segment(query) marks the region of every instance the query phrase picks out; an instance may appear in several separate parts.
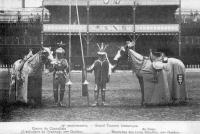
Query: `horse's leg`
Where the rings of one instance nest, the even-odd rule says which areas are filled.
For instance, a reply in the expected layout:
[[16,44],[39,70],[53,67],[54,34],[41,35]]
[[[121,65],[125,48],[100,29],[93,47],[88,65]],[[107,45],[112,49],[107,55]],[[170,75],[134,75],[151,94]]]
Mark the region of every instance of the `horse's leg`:
[[141,90],[142,99],[141,104],[143,107],[144,103],[144,88],[143,77],[138,75],[139,74],[136,74],[137,78],[138,78]]
[[23,85],[24,91],[24,95],[23,96],[25,103],[28,103],[28,74],[25,74],[24,78],[25,76]]
[[16,101],[16,79],[14,75],[11,75],[10,77],[10,81],[9,94],[9,101],[12,102]]

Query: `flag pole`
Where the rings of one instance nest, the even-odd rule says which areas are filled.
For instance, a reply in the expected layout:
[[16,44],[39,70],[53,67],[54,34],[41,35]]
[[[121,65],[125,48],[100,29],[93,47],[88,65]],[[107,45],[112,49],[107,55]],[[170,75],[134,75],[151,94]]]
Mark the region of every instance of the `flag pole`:
[[179,0],[179,31],[178,44],[179,48],[178,46],[179,50],[178,48],[179,52],[179,57],[180,59],[182,55],[181,46],[181,23],[182,19],[181,12],[181,0]]

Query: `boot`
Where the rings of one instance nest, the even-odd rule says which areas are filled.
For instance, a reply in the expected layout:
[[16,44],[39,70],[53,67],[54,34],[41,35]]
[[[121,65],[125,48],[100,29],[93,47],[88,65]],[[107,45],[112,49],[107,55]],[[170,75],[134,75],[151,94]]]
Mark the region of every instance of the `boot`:
[[54,94],[54,100],[57,105],[58,102],[58,90],[53,90]]
[[109,104],[105,102],[105,90],[104,88],[101,94],[102,96],[102,106],[107,106]]
[[63,102],[64,94],[65,90],[60,90],[60,99],[59,106],[62,106],[60,107],[64,106]]
[[106,103],[106,92],[104,88],[101,94],[102,100],[102,106],[108,106],[108,103]]
[[98,102],[98,97],[99,93],[96,91],[94,91],[94,93],[95,103],[91,105],[93,106],[94,106],[94,107],[99,105]]

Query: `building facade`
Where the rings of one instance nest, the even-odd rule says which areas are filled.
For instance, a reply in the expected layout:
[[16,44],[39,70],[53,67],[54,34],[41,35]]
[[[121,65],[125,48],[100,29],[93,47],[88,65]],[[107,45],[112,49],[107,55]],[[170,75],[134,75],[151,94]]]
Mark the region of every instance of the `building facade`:
[[[200,55],[199,51],[200,53],[200,12],[197,10],[190,10],[182,9],[181,14],[181,31],[182,54],[182,59],[184,59],[184,63],[190,65],[195,65],[200,64],[200,60],[199,59]],[[178,17],[179,15],[178,10],[175,15],[178,22]]]
[[[10,65],[14,63],[17,59],[22,58],[23,58],[26,53],[27,53],[29,48],[32,48],[34,52],[38,51],[40,49],[41,43],[41,39],[42,19],[42,8],[16,8],[12,9],[0,10],[0,59],[0,63],[3,64]],[[49,20],[49,12],[45,9],[44,12],[43,21],[46,22]]]
[[[85,56],[89,59],[95,57],[98,49],[97,43],[102,43],[108,44],[107,52],[109,57],[113,57],[116,53],[118,47],[124,45],[126,40],[136,40],[136,51],[144,55],[148,56],[150,48],[159,50],[164,51],[167,55],[172,56],[178,56],[178,41],[176,37],[179,33],[179,25],[175,18],[175,13],[179,6],[179,0],[76,0],[67,1],[63,0],[56,1],[52,0],[44,0],[44,5],[49,11],[51,15],[50,22],[43,25],[44,41],[44,45],[48,45],[57,48],[57,43],[61,41],[64,42],[66,50],[68,51],[69,41],[69,34],[72,34],[71,40],[72,50],[72,63],[78,64],[81,54],[79,35],[79,32],[81,32],[83,41],[84,51]],[[80,22],[78,25],[78,21],[76,9],[77,4]],[[69,12],[71,12],[71,17],[69,16]],[[71,4],[71,11],[70,9]]]

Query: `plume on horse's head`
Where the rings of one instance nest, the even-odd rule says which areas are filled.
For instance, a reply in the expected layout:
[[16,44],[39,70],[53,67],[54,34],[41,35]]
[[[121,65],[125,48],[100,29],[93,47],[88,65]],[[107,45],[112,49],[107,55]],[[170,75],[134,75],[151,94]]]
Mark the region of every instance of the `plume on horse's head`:
[[126,41],[125,49],[126,48],[127,49],[131,49],[135,50],[135,41]]

